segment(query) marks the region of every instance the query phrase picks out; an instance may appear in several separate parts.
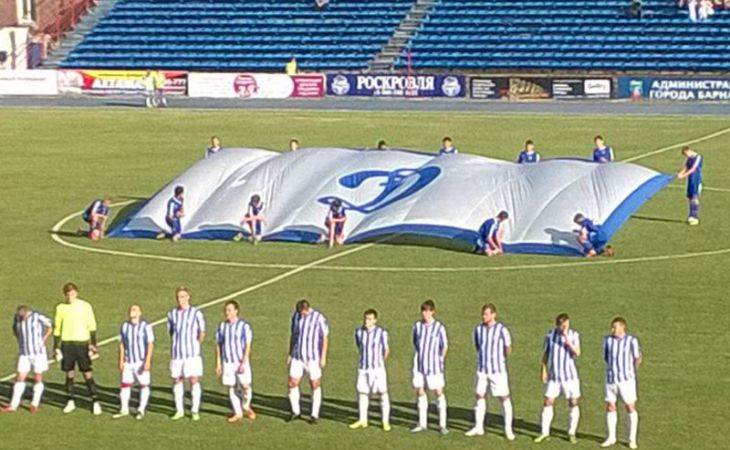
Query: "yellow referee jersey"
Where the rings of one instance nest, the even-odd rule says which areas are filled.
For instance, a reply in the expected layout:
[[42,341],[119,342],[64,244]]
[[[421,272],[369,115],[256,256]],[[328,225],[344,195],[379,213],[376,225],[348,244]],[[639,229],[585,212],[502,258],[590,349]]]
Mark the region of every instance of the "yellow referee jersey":
[[56,310],[54,324],[54,337],[60,337],[61,342],[88,342],[91,338],[91,333],[96,331],[97,327],[94,311],[89,303],[80,299],[76,299],[73,303],[62,303],[56,306]]

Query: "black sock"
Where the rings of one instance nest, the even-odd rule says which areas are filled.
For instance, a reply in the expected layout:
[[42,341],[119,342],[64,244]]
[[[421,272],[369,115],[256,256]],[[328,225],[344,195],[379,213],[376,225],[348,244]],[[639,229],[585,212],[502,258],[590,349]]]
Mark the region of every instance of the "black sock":
[[68,398],[68,400],[74,400],[75,396],[74,385],[74,379],[72,378],[67,377],[66,380],[65,386]]
[[96,384],[93,378],[94,377],[85,380],[89,393],[91,397],[92,401],[97,401],[98,397],[98,393]]

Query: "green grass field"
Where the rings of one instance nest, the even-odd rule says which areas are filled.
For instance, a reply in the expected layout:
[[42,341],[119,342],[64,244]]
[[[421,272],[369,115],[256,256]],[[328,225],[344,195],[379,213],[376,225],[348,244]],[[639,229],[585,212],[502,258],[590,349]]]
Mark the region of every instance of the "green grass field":
[[[82,297],[95,305],[101,338],[114,337],[130,303],[140,302],[148,319],[159,320],[174,303],[173,289],[182,282],[190,286],[197,305],[273,280],[238,297],[244,317],[252,323],[255,335],[252,358],[257,422],[231,425],[223,420],[228,412],[227,394],[214,375],[212,329],[222,318],[221,304],[205,309],[209,325],[202,421],[169,422],[172,403],[168,373],[169,340],[158,326],[150,413],[144,421],[112,421],[118,386],[115,344],[103,346],[94,370],[103,395],[105,414],[95,418],[85,409],[63,416],[63,375],[55,364],[47,374],[47,391],[41,413],[33,418],[27,411],[0,416],[1,448],[229,448],[468,448],[534,448],[543,391],[538,378],[542,339],[558,312],[569,312],[583,339],[583,355],[579,361],[583,390],[579,448],[597,448],[604,435],[603,372],[600,344],[614,314],[624,315],[642,343],[645,361],[639,372],[640,447],[655,449],[727,449],[730,415],[724,403],[730,393],[727,274],[730,252],[712,252],[730,247],[730,192],[707,190],[703,198],[701,227],[686,227],[686,199],[678,181],[650,201],[613,239],[618,257],[587,262],[572,258],[509,255],[497,260],[432,248],[385,245],[341,248],[332,252],[316,246],[269,243],[258,246],[218,242],[105,241],[95,244],[81,238],[63,237],[72,244],[137,254],[160,255],[233,263],[285,264],[296,267],[356,248],[360,250],[292,274],[292,268],[215,265],[92,253],[62,246],[52,240],[50,230],[62,218],[85,207],[91,199],[107,193],[119,201],[148,196],[202,155],[211,134],[219,134],[225,145],[284,149],[289,138],[296,135],[306,146],[372,146],[382,137],[393,147],[437,150],[442,135],[452,135],[461,151],[511,159],[527,137],[534,139],[544,157],[589,154],[594,133],[604,133],[620,160],[705,136],[730,126],[724,117],[498,116],[472,114],[227,111],[96,109],[0,109],[2,219],[0,223],[0,287],[0,376],[14,372],[17,351],[9,326],[15,306],[25,302],[50,315],[61,298],[61,284],[72,279],[80,286]],[[501,319],[511,328],[515,344],[510,366],[517,441],[508,443],[502,436],[497,402],[490,402],[489,433],[481,439],[462,436],[472,422],[474,355],[470,339],[482,303],[495,302]],[[332,332],[329,365],[325,371],[323,419],[318,426],[284,423],[288,410],[286,395],[288,324],[294,301],[304,296],[329,317]],[[415,423],[415,398],[410,385],[410,326],[417,317],[419,303],[433,297],[450,336],[447,376],[451,434],[442,438],[435,432],[410,435],[407,429]],[[356,417],[354,330],[367,307],[377,307],[393,341],[389,372],[394,430],[387,434],[375,426],[360,432],[346,427]],[[694,145],[706,157],[705,184],[710,188],[730,189],[730,155],[727,134]],[[638,162],[661,171],[675,173],[683,163],[677,147]],[[542,447],[563,449],[567,412],[562,400],[556,408],[554,438]],[[73,231],[82,223],[75,217],[62,230]],[[619,436],[625,437],[624,416],[620,413]],[[5,401],[11,384],[3,384],[0,394]]]

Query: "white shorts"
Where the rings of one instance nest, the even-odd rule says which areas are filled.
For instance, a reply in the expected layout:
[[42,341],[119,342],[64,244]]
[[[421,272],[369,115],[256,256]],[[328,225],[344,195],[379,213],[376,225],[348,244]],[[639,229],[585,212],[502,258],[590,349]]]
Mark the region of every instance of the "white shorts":
[[322,375],[322,372],[318,361],[309,361],[305,362],[298,359],[292,359],[289,368],[289,378],[300,379],[304,376],[305,372],[311,381],[315,381],[321,379]]
[[615,404],[619,397],[626,404],[633,404],[637,402],[637,394],[636,379],[615,383],[606,383],[605,388],[605,402]]
[[489,395],[493,397],[504,397],[510,394],[508,378],[507,373],[491,374],[486,374],[478,371],[476,375],[475,392],[477,396],[484,397],[489,391]]
[[131,385],[135,383],[135,382],[142,386],[149,386],[151,379],[149,371],[144,371],[143,367],[144,363],[142,362],[135,363],[125,363],[123,367],[121,378],[121,383]]
[[49,369],[47,354],[43,353],[38,355],[20,355],[18,360],[17,369],[17,373],[28,373],[32,371],[36,374],[42,374]]
[[562,394],[567,399],[579,399],[581,396],[580,383],[580,379],[573,379],[575,380],[563,381],[564,382],[549,380],[545,387],[545,392],[544,396],[551,399],[556,399]]
[[387,392],[387,375],[384,367],[373,369],[359,369],[358,374],[356,388],[358,393],[363,394],[382,394]]
[[224,386],[233,387],[237,385],[250,386],[252,382],[252,373],[250,363],[246,362],[243,373],[239,373],[240,364],[236,363],[223,363],[223,368],[221,380]]
[[203,362],[202,357],[193,357],[195,358],[179,359],[173,359],[170,363],[170,369],[171,377],[175,379],[182,378],[201,377],[203,374]]
[[443,373],[439,374],[426,375],[414,369],[413,372],[412,384],[415,389],[425,389],[434,391],[443,389],[445,386],[445,378]]

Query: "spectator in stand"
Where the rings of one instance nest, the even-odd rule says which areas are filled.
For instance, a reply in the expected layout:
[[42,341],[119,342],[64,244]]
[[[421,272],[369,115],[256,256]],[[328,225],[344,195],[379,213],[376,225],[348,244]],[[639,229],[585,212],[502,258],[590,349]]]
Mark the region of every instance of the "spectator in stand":
[[689,13],[689,17],[692,22],[697,22],[697,17],[698,1],[696,0],[688,0],[687,5],[687,6]]
[[314,0],[315,8],[321,11],[325,10],[328,6],[330,2],[329,0]]
[[300,146],[300,143],[298,139],[292,138],[289,142],[289,150],[293,152],[298,150]]
[[292,55],[289,61],[286,65],[286,74],[290,76],[296,75],[298,72],[298,64],[296,58]]
[[389,150],[389,148],[385,140],[379,140],[377,144],[377,150]]
[[714,6],[711,0],[701,0],[698,10],[699,21],[705,21],[709,19],[714,13]]
[[643,9],[642,2],[641,0],[631,0],[631,3],[628,9],[628,16],[631,18],[638,18],[638,19],[642,18]]

